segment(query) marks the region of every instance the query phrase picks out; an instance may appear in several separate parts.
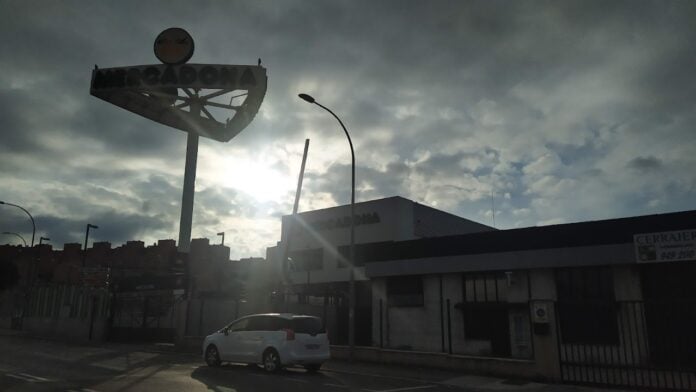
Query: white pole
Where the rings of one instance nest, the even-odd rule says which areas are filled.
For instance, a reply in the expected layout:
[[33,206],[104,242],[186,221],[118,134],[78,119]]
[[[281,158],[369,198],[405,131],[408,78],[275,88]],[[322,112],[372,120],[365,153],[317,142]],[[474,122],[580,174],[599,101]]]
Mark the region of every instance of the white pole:
[[[198,134],[190,130],[187,135],[187,141],[186,158],[183,190],[178,247],[179,252],[188,253],[190,248],[192,225],[192,219],[194,198],[197,161],[198,145],[199,138]],[[200,113],[200,104],[192,98],[191,109],[191,115],[197,115]]]

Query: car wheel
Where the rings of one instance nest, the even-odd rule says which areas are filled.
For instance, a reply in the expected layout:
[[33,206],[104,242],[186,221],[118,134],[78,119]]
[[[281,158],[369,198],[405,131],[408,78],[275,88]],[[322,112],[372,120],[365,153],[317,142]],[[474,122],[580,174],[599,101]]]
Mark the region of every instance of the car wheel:
[[207,347],[206,351],[205,360],[207,365],[213,367],[220,366],[221,362],[218,350],[216,346],[211,344]]
[[276,372],[281,369],[281,364],[279,355],[276,350],[271,348],[272,349],[267,349],[264,353],[262,358],[264,370],[268,372]]
[[310,373],[314,373],[318,372],[322,365],[323,364],[308,364],[304,365],[305,369]]

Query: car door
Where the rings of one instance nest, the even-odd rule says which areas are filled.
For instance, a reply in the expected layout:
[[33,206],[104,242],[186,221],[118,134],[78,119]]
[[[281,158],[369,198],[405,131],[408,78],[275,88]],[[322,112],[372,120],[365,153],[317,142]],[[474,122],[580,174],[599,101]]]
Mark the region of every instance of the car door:
[[224,361],[242,361],[244,357],[244,346],[245,334],[249,324],[250,318],[243,318],[232,323],[227,327],[226,327],[224,335],[221,340],[222,342],[222,347],[220,348],[221,354],[221,359]]
[[246,343],[248,346],[248,352],[252,361],[258,362],[261,361],[262,353],[268,346],[270,346],[278,348],[278,337],[281,333],[283,319],[279,317],[270,315],[256,316],[252,323],[253,335],[250,336]]
[[254,344],[257,344],[261,337],[259,329],[262,325],[262,316],[251,316],[244,319],[248,322],[245,325],[234,332],[234,346],[235,348],[233,357],[234,361],[246,363],[255,363],[259,362],[259,359],[255,358],[253,351]]

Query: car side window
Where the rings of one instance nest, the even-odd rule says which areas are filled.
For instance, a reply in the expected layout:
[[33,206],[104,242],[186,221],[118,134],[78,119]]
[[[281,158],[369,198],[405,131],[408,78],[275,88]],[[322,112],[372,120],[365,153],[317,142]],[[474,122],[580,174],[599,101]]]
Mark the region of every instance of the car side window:
[[236,332],[241,331],[248,330],[249,323],[250,319],[246,318],[248,319],[243,319],[230,325],[228,329],[229,332]]
[[283,329],[288,327],[284,319],[278,317],[270,316],[259,316],[250,318],[249,324],[246,330],[257,331],[275,331]]
[[272,317],[270,321],[270,330],[276,331],[290,328],[290,321],[286,319],[279,317]]
[[309,334],[313,336],[319,333],[324,333],[325,329],[321,319],[316,317],[301,317],[294,317],[292,320],[293,329],[294,329],[296,333],[304,333]]
[[247,331],[259,331],[264,330],[263,326],[264,322],[263,321],[263,317],[250,317],[252,318],[248,318],[249,322],[247,326]]

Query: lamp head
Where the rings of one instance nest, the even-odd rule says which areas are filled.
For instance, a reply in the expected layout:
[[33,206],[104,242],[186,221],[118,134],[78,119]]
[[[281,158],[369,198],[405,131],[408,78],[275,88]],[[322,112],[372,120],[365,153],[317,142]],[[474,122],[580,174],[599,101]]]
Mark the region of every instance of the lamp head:
[[311,103],[315,103],[315,99],[311,96],[307,94],[302,93],[298,95],[299,97],[307,102]]

